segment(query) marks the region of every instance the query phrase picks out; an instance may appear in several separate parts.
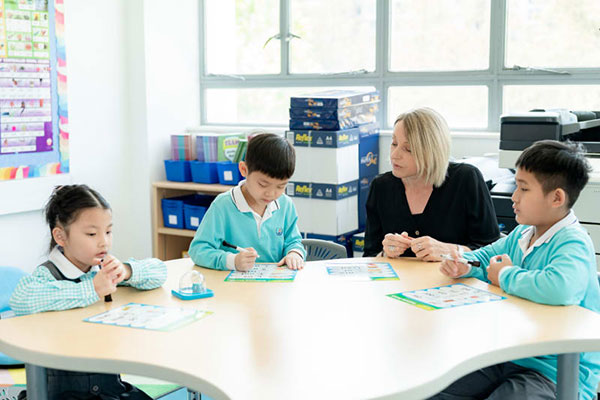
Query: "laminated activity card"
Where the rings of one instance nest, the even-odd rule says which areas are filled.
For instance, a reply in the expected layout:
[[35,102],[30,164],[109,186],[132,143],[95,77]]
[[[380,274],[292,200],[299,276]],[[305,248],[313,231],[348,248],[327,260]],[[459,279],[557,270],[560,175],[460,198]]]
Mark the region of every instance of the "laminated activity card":
[[498,295],[460,283],[443,286],[386,295],[390,297],[418,307],[427,310],[431,310],[444,309],[468,305],[503,300],[507,298],[499,295]]
[[289,269],[285,266],[278,267],[276,263],[256,263],[254,267],[247,272],[233,271],[226,277],[225,281],[232,282],[293,282],[297,271]]
[[163,306],[134,303],[130,303],[120,307],[107,311],[85,319],[83,321],[88,322],[143,329],[163,331],[171,331],[201,319],[213,313],[212,312],[199,310],[191,308],[177,307],[167,307]]
[[396,273],[389,263],[381,262],[368,262],[345,261],[341,262],[330,262],[326,264],[327,271],[330,277],[341,280],[375,281],[388,280],[398,280],[398,277]]

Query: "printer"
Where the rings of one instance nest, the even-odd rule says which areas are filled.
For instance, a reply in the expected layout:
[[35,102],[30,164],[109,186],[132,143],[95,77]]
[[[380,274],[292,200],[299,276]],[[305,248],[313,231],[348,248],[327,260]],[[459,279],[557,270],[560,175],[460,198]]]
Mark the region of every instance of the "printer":
[[[588,183],[581,193],[574,207],[574,211],[580,222],[588,231],[594,244],[598,269],[600,270],[600,126],[600,111],[569,111],[562,109],[558,110],[535,110],[530,112],[505,114],[501,116],[500,121],[499,168],[514,168],[515,163],[521,152],[536,141],[550,139],[560,141],[568,140],[581,143],[587,150],[586,156],[593,169]],[[498,188],[494,187],[490,190],[493,197],[502,193],[506,196],[512,193],[510,181]]]

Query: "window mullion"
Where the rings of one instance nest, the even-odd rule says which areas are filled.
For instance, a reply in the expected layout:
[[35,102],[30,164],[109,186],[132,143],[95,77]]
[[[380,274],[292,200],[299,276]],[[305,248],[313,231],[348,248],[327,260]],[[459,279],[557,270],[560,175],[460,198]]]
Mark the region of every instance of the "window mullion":
[[280,76],[284,77],[289,75],[290,71],[289,66],[289,43],[288,38],[289,30],[290,8],[289,4],[290,0],[280,0],[280,58],[281,56],[280,65]]
[[490,38],[490,44],[489,67],[491,74],[491,81],[488,87],[488,130],[499,130],[499,121],[502,110],[502,97],[503,85],[500,79],[504,67],[505,51],[506,25],[506,14],[507,0],[494,0],[491,5]]
[[379,116],[381,129],[386,127],[387,122],[388,104],[386,78],[388,74],[389,65],[390,49],[389,45],[390,41],[390,33],[389,0],[377,0],[376,21],[376,66],[377,84],[375,85],[380,94],[381,98]]

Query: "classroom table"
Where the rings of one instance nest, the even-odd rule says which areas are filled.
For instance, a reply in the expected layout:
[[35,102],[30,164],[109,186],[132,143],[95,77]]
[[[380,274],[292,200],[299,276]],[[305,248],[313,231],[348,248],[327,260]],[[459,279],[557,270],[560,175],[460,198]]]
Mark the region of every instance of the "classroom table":
[[[394,281],[336,281],[327,274],[324,262],[309,262],[291,283],[224,282],[228,272],[195,267],[189,259],[168,261],[168,280],[163,287],[149,291],[120,287],[110,303],[99,302],[86,308],[44,313],[0,321],[0,351],[27,363],[29,400],[44,399],[45,367],[96,372],[121,372],[158,378],[185,386],[217,399],[277,399],[324,398],[355,399],[382,398],[421,399],[434,394],[455,380],[479,368],[508,360],[545,354],[568,353],[560,361],[567,385],[560,384],[563,398],[575,398],[579,351],[600,351],[600,315],[578,306],[558,307],[542,305],[504,294],[501,289],[472,278],[457,280],[477,288],[507,296],[506,300],[439,310],[426,310],[389,298],[387,294],[446,285],[457,282],[440,274],[437,263],[425,263],[410,259],[371,259],[391,263],[400,278]],[[215,312],[211,316],[170,332],[144,330],[89,323],[83,319],[130,302],[199,308]],[[172,296],[170,290],[177,287],[180,276],[193,268],[204,273],[208,287],[216,292],[213,298],[184,302]]]

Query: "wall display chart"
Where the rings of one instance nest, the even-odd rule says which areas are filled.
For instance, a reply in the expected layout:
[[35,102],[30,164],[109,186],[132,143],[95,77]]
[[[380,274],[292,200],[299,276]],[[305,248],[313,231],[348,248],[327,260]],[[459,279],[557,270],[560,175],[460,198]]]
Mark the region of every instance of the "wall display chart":
[[64,39],[64,11],[63,0],[0,0],[0,180],[13,180],[69,173],[68,129],[66,61]]

